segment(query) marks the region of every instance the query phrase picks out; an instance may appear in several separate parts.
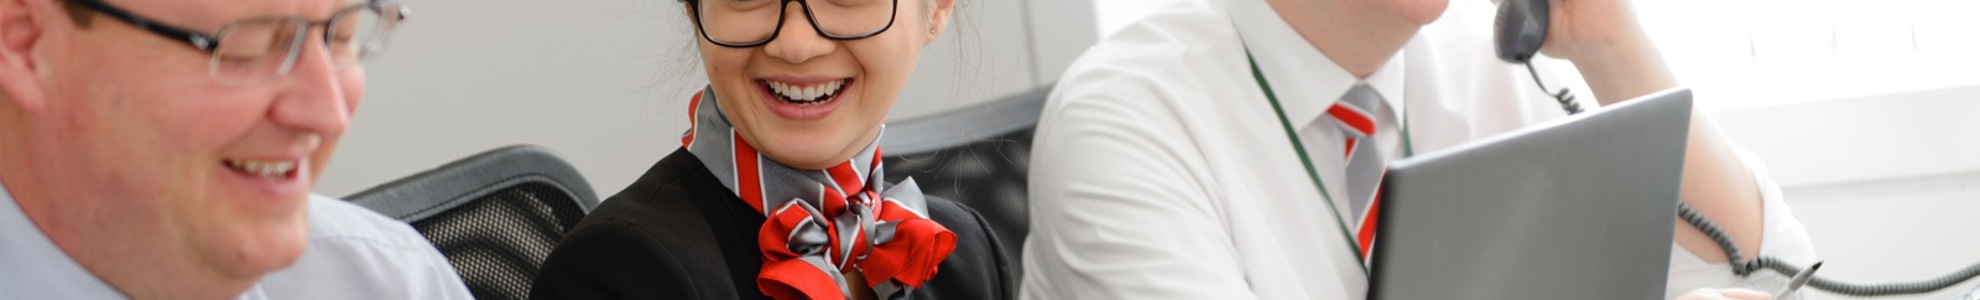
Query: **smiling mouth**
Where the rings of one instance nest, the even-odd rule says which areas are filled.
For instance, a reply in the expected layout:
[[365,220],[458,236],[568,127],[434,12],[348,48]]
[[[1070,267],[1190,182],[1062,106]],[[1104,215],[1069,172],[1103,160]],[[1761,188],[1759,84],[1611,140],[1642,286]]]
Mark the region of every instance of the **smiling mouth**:
[[806,85],[795,84],[771,80],[759,80],[759,83],[769,90],[774,97],[783,102],[802,106],[817,105],[827,103],[836,99],[844,87],[851,83],[851,79],[838,79],[819,83],[814,83]]
[[233,171],[251,176],[255,176],[272,181],[280,181],[295,178],[296,172],[299,161],[263,161],[236,159],[227,159],[222,162],[227,168]]

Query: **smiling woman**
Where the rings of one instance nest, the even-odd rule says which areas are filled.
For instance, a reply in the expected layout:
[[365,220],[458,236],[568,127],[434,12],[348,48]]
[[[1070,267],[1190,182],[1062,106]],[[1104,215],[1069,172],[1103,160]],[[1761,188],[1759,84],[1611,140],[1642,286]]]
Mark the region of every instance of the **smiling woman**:
[[[713,90],[724,97],[728,120],[738,125],[738,134],[776,161],[802,169],[821,169],[848,159],[878,137],[879,126],[903,89],[923,47],[933,41],[946,26],[954,0],[924,1],[868,0],[790,2],[770,0],[689,2],[705,40],[700,52]],[[818,102],[817,92],[827,92],[835,96]],[[909,11],[908,18],[899,18],[895,11]]]
[[608,200],[573,229],[548,257],[532,291],[532,298],[797,299],[895,299],[904,295],[919,299],[1008,299],[1015,283],[1001,247],[974,212],[953,202],[924,196],[911,179],[895,184],[882,181],[879,141],[885,117],[901,94],[922,50],[946,29],[957,0],[780,0],[690,1],[682,1],[701,38],[698,47],[709,85],[689,101],[690,128],[679,149],[653,166],[641,179]]

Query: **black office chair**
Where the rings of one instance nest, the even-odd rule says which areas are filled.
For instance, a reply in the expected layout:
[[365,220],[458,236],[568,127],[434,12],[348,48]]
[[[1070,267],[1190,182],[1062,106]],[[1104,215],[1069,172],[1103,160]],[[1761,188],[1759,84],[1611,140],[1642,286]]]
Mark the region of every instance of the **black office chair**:
[[975,210],[984,217],[1012,260],[1018,262],[1021,247],[1028,230],[1027,176],[1031,138],[1051,86],[1046,86],[973,106],[935,115],[889,123],[881,143],[887,182],[897,182],[912,175],[925,193],[958,202]]
[[488,151],[354,194],[345,198],[361,206],[408,223],[433,243],[458,271],[472,294],[479,299],[526,299],[534,275],[553,247],[567,231],[598,204],[599,199],[587,183],[572,166],[538,146],[516,145]]

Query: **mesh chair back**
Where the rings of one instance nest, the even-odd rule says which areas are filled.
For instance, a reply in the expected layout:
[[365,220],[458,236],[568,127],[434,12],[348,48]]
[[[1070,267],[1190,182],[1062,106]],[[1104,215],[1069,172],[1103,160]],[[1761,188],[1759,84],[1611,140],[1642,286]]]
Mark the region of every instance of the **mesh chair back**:
[[975,210],[984,217],[1013,260],[1019,259],[1019,250],[1028,230],[1027,175],[1031,138],[1050,88],[1047,86],[955,111],[909,120],[890,122],[882,141],[887,181],[895,183],[911,175],[927,194],[953,200]]
[[479,299],[525,299],[534,275],[552,248],[599,200],[576,170],[541,147],[521,145],[488,151],[358,193],[346,198],[357,204],[409,223],[436,246],[458,271],[473,295]]

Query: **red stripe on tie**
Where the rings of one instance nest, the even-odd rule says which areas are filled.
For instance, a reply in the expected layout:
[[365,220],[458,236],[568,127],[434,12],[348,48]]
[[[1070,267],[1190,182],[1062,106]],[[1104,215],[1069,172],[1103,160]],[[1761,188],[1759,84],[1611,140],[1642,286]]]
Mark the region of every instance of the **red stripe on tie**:
[[1328,114],[1352,128],[1365,136],[1374,134],[1376,128],[1375,122],[1366,114],[1340,103],[1337,103],[1328,109]]
[[1353,138],[1347,138],[1346,141],[1346,146],[1344,150],[1344,160],[1351,160],[1352,156],[1353,156],[1355,147],[1359,139]]
[[1358,227],[1357,237],[1356,238],[1362,257],[1369,257],[1373,241],[1376,234],[1376,227],[1381,200],[1381,191],[1378,190],[1370,203],[1361,223]]
[[698,124],[696,117],[698,110],[704,92],[697,92],[691,99],[688,112],[688,120],[690,124],[690,127],[681,139],[682,148],[690,147],[694,140],[696,131]]
[[736,168],[738,192],[740,197],[759,212],[766,211],[764,206],[763,195],[757,152],[738,134],[733,134],[734,155],[734,164]]

